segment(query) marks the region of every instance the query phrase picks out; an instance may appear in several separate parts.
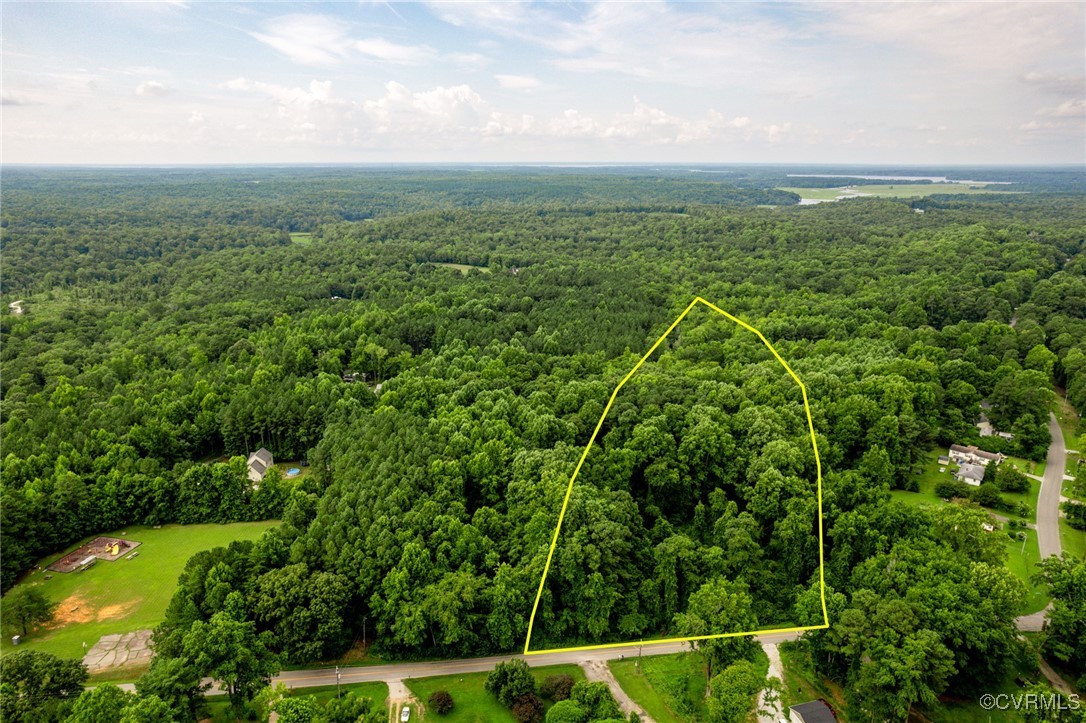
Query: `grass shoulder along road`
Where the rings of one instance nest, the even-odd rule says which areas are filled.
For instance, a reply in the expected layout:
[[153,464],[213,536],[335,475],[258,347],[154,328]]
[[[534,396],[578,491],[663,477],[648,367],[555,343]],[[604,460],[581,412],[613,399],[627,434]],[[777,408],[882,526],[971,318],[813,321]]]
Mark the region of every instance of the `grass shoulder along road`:
[[[386,709],[388,704],[388,685],[383,682],[366,682],[362,683],[345,684],[340,687],[340,693],[344,695],[351,692],[360,697],[367,697],[371,699],[382,709]],[[236,720],[231,711],[227,695],[216,695],[208,697],[208,705],[210,712],[210,720],[214,723],[231,723]],[[308,696],[313,696],[316,700],[322,706],[336,697],[338,688],[334,685],[309,688],[302,688],[290,690],[287,695],[291,697]]]
[[[607,661],[608,665],[617,681],[630,698],[643,708],[646,713],[658,723],[685,723],[707,719],[708,713],[705,703],[706,685],[706,662],[704,656],[696,651],[684,653],[635,657]],[[768,670],[769,661],[764,652],[759,650],[755,662],[764,677]]]
[[[516,723],[508,707],[504,707],[495,697],[484,689],[488,672],[480,672],[411,679],[404,679],[404,683],[421,704],[417,713],[413,707],[412,721],[419,720],[439,721],[451,723]],[[531,667],[531,672],[536,681],[537,687],[549,676],[565,674],[570,675],[576,682],[586,679],[583,671],[577,664]],[[448,690],[454,701],[454,708],[446,715],[429,714],[424,708],[430,696],[438,690]],[[551,705],[550,701],[544,701],[547,708]]]

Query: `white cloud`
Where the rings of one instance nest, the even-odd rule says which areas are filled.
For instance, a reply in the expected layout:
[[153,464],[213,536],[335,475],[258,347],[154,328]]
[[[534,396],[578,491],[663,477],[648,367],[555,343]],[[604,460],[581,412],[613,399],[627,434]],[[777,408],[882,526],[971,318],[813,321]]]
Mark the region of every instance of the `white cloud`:
[[1074,98],[1066,101],[1055,107],[1048,107],[1040,109],[1036,114],[1040,116],[1060,118],[1074,118],[1086,116],[1086,99],[1082,98]]
[[353,44],[354,48],[369,58],[384,62],[396,64],[421,64],[433,59],[436,55],[434,49],[424,45],[420,46],[411,46],[398,44],[381,38],[370,38],[357,41]]
[[271,19],[265,25],[265,33],[250,33],[253,37],[285,55],[294,62],[304,65],[326,66],[338,64],[347,57],[354,43],[348,34],[349,27],[345,22],[325,15],[313,14],[292,14]]
[[510,90],[524,91],[538,89],[542,84],[535,76],[500,74],[496,74],[494,77],[502,88]]
[[490,114],[489,107],[478,94],[467,85],[448,87],[440,86],[428,91],[414,92],[402,84],[395,82],[388,82],[383,97],[362,102],[362,109],[376,125],[375,130],[379,133],[395,133],[407,135],[413,132],[458,131],[476,131],[485,126]]
[[1047,93],[1060,96],[1066,96],[1081,92],[1086,85],[1086,76],[1080,75],[1054,75],[1032,71],[1021,76],[1022,82],[1030,86],[1036,87]]
[[169,93],[171,89],[161,82],[157,81],[145,81],[138,84],[135,91],[138,96],[161,96]]

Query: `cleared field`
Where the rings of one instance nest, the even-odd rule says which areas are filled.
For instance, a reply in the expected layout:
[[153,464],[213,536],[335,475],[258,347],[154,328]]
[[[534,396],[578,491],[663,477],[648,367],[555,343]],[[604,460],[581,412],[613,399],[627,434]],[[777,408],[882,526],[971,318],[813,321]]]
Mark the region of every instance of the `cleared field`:
[[834,200],[855,195],[900,198],[923,197],[938,194],[964,194],[968,195],[998,193],[1002,194],[1021,193],[1017,192],[993,190],[981,184],[932,183],[933,184],[874,184],[835,188],[816,188],[780,187],[776,190],[786,191],[798,194],[804,199],[819,200]]
[[[424,709],[416,711],[417,706],[412,705],[412,720],[447,721],[451,723],[483,723],[498,722],[515,723],[514,716],[496,698],[485,690],[485,683],[488,673],[482,672],[404,680],[405,684],[424,706],[431,694],[438,690],[447,690],[454,699],[454,709],[446,715],[429,714]],[[586,678],[578,665],[558,665],[530,668],[537,685],[550,675],[569,674],[576,682]],[[550,702],[545,700],[549,709]]]
[[[83,543],[78,543],[42,561],[42,571],[36,571],[18,584],[37,586],[48,599],[59,604],[53,626],[32,633],[19,647],[48,652],[64,657],[82,659],[84,642],[90,648],[104,635],[151,628],[161,621],[185,564],[193,554],[239,540],[256,540],[266,530],[278,525],[277,520],[217,525],[168,525],[158,529],[142,526],[131,526],[107,534],[141,542],[137,556],[130,559],[123,558],[112,562],[100,561],[85,572],[51,573],[43,571],[46,566]],[[6,636],[0,643],[0,653],[7,653],[13,649]]]
[[435,266],[450,268],[458,270],[465,275],[473,269],[478,270],[486,274],[490,274],[491,270],[487,267],[445,262],[430,262]]
[[290,234],[291,242],[299,244],[308,244],[312,243],[312,233],[304,232],[292,232]]
[[706,685],[705,658],[699,653],[682,653],[641,657],[639,669],[637,658],[609,661],[608,665],[624,691],[636,702],[658,723],[681,723],[706,719],[707,713],[704,702]]

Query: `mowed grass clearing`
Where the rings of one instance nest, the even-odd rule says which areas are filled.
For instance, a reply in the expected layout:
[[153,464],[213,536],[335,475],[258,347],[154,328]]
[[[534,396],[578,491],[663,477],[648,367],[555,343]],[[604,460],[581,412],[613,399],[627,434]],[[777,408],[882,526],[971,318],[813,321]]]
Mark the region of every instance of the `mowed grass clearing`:
[[[685,723],[708,720],[708,711],[705,703],[706,695],[706,659],[700,652],[679,653],[644,657],[639,660],[635,657],[609,661],[608,665],[624,691],[651,717],[658,723]],[[769,659],[763,650],[758,649],[753,661],[763,679],[768,671]]]
[[487,267],[445,262],[430,262],[436,266],[450,268],[458,270],[465,275],[474,269],[486,274],[491,274],[491,269]]
[[831,201],[857,195],[879,197],[902,198],[923,197],[939,194],[969,195],[999,193],[1004,194],[1021,193],[1021,192],[993,190],[981,184],[931,183],[933,184],[873,184],[831,188],[778,187],[777,190],[795,193],[805,199]]
[[292,243],[307,245],[312,243],[312,233],[306,232],[291,232],[290,236]]
[[[143,526],[131,526],[103,534],[141,542],[137,557],[109,562],[100,560],[85,572],[57,573],[46,570],[47,566],[68,552],[76,549],[87,540],[72,545],[62,552],[44,559],[41,563],[42,570],[34,572],[18,584],[37,586],[50,601],[59,603],[53,627],[33,631],[18,648],[48,652],[62,657],[83,659],[83,642],[90,648],[104,635],[152,628],[162,620],[186,562],[195,553],[226,545],[236,540],[256,540],[267,530],[278,525],[278,520],[217,525],[165,525],[159,529]],[[11,652],[10,638],[6,637],[0,642],[0,654]]]
[[[421,707],[415,703],[411,705],[412,710],[411,721],[424,720],[454,723],[487,723],[491,722],[516,723],[510,710],[502,705],[495,697],[484,689],[488,672],[480,672],[404,680],[404,683],[421,703]],[[580,666],[570,664],[530,668],[538,687],[548,676],[565,674],[570,675],[576,682],[586,679]],[[454,699],[454,709],[445,716],[427,712],[424,708],[429,697],[437,690],[447,690]],[[552,702],[545,700],[548,710]],[[398,716],[399,708],[394,713]]]

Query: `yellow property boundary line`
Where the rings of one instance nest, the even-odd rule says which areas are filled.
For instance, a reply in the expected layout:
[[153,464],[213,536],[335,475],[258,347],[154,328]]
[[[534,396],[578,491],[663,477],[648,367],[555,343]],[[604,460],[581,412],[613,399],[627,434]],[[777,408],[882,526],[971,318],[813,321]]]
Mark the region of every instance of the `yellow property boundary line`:
[[[696,297],[675,320],[615,388],[578,462],[570,480],[552,540],[530,618],[524,649],[525,656],[549,653],[594,650],[638,644],[648,645],[756,635],[760,634],[798,632],[828,628],[828,615],[825,598],[823,535],[822,489],[821,465],[807,392],[803,383],[763,334],[757,329],[700,297]],[[587,456],[618,393],[625,384],[649,358],[657,348],[697,304],[702,304],[753,333],[761,340],[797,384],[801,391],[816,464],[817,481],[820,596],[824,623],[820,625],[685,637],[679,637],[578,646],[530,651],[529,649],[534,622],[575,481]]]

